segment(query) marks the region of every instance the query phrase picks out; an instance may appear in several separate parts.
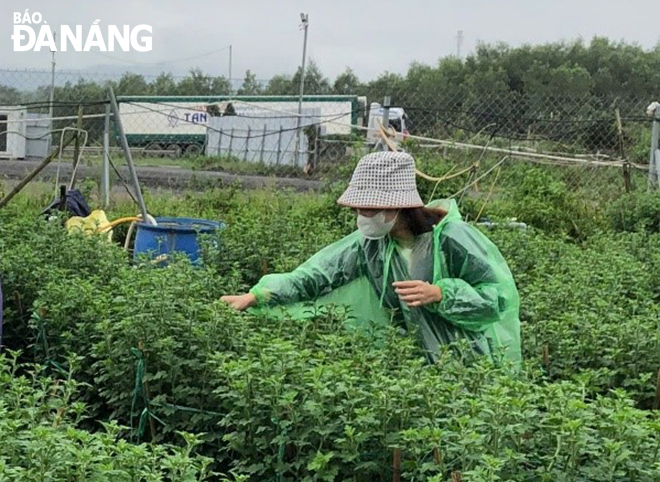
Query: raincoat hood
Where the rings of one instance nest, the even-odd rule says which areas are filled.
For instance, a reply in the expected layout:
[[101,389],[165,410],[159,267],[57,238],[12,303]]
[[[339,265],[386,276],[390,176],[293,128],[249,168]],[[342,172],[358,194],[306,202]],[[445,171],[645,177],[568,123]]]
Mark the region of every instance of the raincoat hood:
[[446,220],[449,221],[462,219],[455,199],[439,199],[429,202],[425,207],[432,210],[438,210],[448,213],[441,222],[440,224]]

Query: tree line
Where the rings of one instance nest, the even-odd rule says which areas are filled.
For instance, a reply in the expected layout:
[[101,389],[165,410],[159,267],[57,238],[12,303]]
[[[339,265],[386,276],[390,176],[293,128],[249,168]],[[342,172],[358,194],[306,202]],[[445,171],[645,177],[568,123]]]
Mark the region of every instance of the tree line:
[[[640,105],[656,99],[660,82],[660,45],[647,50],[638,45],[596,37],[588,42],[576,41],[514,47],[504,44],[482,44],[464,59],[446,56],[433,65],[412,63],[404,74],[385,72],[371,80],[361,80],[350,67],[333,79],[326,76],[313,60],[305,71],[305,94],[330,94],[361,95],[379,103],[386,95],[391,96],[393,104],[406,107],[412,128],[430,135],[446,135],[459,130],[477,131],[487,128],[498,134],[520,137],[535,135],[553,135],[559,138],[576,134],[573,122],[588,119],[597,122],[588,128],[601,130],[599,122],[611,120],[614,106],[619,107],[624,116],[641,115]],[[165,72],[151,78],[128,72],[117,81],[99,81],[82,78],[55,88],[56,102],[75,102],[104,99],[107,85],[112,84],[117,95],[298,95],[301,70],[292,75],[276,75],[266,82],[259,81],[255,73],[249,69],[237,90],[226,77],[208,75],[198,69],[192,69],[187,77],[179,78]],[[26,93],[14,87],[0,85],[0,105],[48,100],[48,84]],[[591,137],[589,143],[602,143],[603,139],[593,139],[593,133],[580,132]],[[611,144],[611,132],[604,135]]]

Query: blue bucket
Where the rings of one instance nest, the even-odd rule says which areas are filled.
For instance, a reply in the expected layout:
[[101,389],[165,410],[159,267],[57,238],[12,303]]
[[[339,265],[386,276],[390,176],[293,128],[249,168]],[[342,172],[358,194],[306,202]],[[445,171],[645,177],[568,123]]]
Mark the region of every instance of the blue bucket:
[[225,227],[225,223],[193,218],[180,218],[156,217],[157,226],[145,223],[137,223],[137,229],[133,255],[134,259],[143,254],[147,254],[150,259],[157,259],[162,258],[166,260],[172,254],[176,252],[183,253],[190,259],[193,264],[200,264],[200,248],[197,237],[201,234],[212,234]]

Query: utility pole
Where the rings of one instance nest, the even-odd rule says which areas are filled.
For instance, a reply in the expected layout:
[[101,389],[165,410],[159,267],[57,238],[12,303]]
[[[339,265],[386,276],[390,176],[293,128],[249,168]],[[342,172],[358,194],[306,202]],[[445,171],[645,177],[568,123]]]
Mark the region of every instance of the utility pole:
[[304,88],[306,53],[309,21],[309,15],[301,12],[300,16],[302,23],[301,27],[304,31],[303,49],[301,71],[299,97],[298,109],[297,132],[296,150],[297,156],[297,165],[301,165],[300,158],[302,143],[302,130],[301,126],[302,120],[302,108]]
[[457,39],[457,49],[456,54],[458,59],[461,59],[461,49],[464,38],[464,34],[463,30],[459,30],[457,34],[456,41]]
[[233,90],[232,77],[232,46],[230,43],[229,48],[229,66],[228,73],[230,88],[230,94]]
[[[56,63],[55,58],[55,50],[51,50],[52,57],[51,66],[51,82],[49,100],[49,125],[50,135],[48,139],[49,140],[48,151],[52,148],[53,130],[53,125],[54,109],[53,102],[54,104],[55,72]],[[56,31],[53,35],[55,43],[56,41]]]

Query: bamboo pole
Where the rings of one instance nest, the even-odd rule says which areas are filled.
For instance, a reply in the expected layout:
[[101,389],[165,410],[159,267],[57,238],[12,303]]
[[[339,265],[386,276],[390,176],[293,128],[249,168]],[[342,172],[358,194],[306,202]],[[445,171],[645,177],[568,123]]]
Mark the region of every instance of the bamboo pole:
[[[622,159],[625,159],[623,130],[621,117],[619,108],[615,108],[615,114],[617,125],[618,139],[619,143],[620,155]],[[630,163],[626,160],[622,165],[622,169],[624,181],[624,186],[626,193],[630,193],[632,189],[631,179],[630,172]]]
[[401,482],[401,450],[398,448],[394,450],[393,459],[393,482]]
[[[11,192],[6,195],[0,202],[0,209],[7,205],[10,200],[17,194],[49,164],[58,155],[58,150],[54,149],[38,166],[14,187]],[[75,136],[72,136],[69,140],[63,143],[62,147],[66,147],[73,142]]]
[[542,348],[542,356],[543,364],[546,369],[548,369],[550,364],[550,358],[549,347],[546,343]]
[[[142,353],[144,358],[144,376],[143,380],[144,388],[146,394],[147,400],[147,405],[149,404],[151,399],[151,395],[148,383],[146,379],[147,375],[147,366],[146,361],[144,344],[141,339],[138,343],[138,347]],[[155,425],[152,418],[149,412],[148,419],[151,433],[152,441],[155,439]],[[150,407],[148,406],[148,410],[150,411]]]
[[69,186],[69,190],[73,189],[75,186],[77,170],[78,165],[80,156],[80,134],[82,130],[83,124],[83,105],[78,106],[77,130],[75,139],[73,159],[73,167]]
[[657,377],[656,390],[655,397],[653,405],[653,409],[656,410],[660,408],[660,371],[659,369]]

